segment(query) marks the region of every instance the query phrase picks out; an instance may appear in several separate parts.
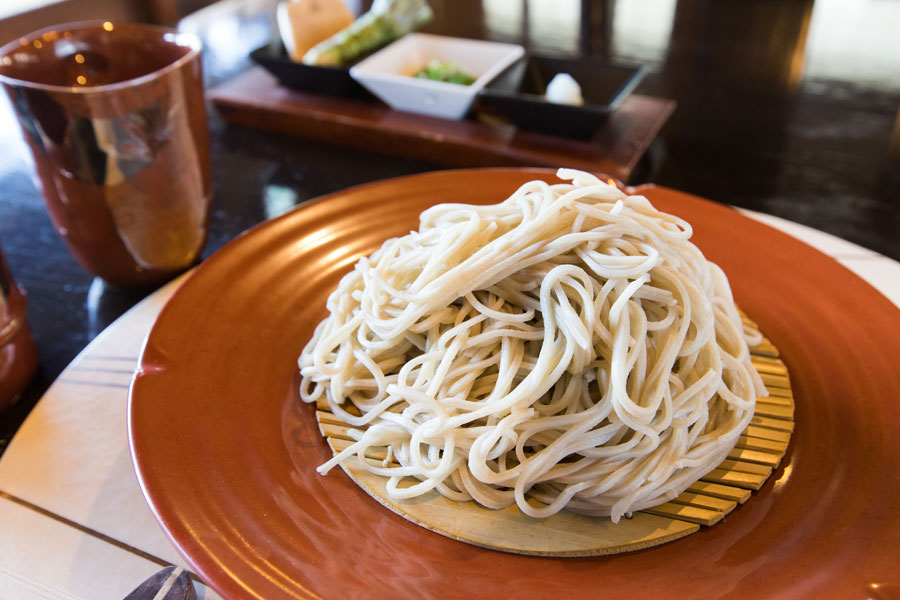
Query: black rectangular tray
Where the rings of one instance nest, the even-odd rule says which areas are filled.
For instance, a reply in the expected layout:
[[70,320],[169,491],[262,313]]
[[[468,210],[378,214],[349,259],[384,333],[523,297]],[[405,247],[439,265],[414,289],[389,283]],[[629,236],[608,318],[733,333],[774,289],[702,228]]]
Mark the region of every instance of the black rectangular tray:
[[[632,92],[644,76],[644,68],[616,65],[601,60],[527,55],[506,69],[479,93],[478,102],[483,109],[503,116],[520,129],[582,139],[590,139],[614,109]],[[568,73],[579,83],[585,103],[580,106],[554,103],[545,99],[544,94],[549,83],[557,73]]]
[[350,76],[348,67],[330,67],[307,65],[290,59],[281,41],[274,41],[250,52],[251,59],[274,75],[282,85],[288,88],[308,93],[347,98],[374,100],[372,96]]

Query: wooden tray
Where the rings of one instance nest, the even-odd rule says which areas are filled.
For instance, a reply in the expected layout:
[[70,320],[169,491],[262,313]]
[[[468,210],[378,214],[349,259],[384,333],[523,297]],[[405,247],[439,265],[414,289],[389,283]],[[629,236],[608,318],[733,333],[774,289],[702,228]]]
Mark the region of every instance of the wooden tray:
[[674,109],[675,101],[638,95],[630,95],[609,118],[592,141],[581,141],[516,130],[512,125],[449,120],[395,111],[378,102],[307,94],[280,86],[275,78],[259,66],[212,89],[208,96],[226,120],[251,127],[343,145],[421,159],[454,166],[543,166],[556,168],[563,166],[608,174],[627,183],[631,173]]
[[[521,554],[548,556],[595,556],[638,550],[671,541],[698,531],[701,526],[713,526],[751,496],[751,491],[759,490],[784,457],[793,429],[794,403],[787,369],[769,339],[751,348],[752,360],[769,393],[768,397],[758,399],[753,419],[726,460],[672,501],[637,513],[615,525],[609,518],[590,517],[562,511],[546,519],[537,520],[522,514],[516,506],[500,510],[485,509],[473,502],[453,502],[434,492],[406,501],[393,500],[386,494],[386,479],[366,471],[355,456],[342,464],[343,469],[363,489],[384,506],[420,526],[457,540],[492,549]],[[320,431],[335,454],[352,444],[347,425],[330,412],[325,401],[318,404],[316,414]],[[366,458],[385,460],[384,451],[370,450]],[[745,317],[746,324],[758,329],[757,325]]]

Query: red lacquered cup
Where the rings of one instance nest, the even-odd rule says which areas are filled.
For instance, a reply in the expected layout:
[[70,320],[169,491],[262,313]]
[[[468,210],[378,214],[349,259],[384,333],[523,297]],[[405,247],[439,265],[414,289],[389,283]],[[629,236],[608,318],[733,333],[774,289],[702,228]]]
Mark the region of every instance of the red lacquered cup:
[[0,411],[13,404],[32,378],[37,368],[37,356],[36,347],[25,319],[27,302],[24,290],[14,282],[4,257],[0,249]]
[[194,263],[206,241],[210,194],[209,145],[203,93],[200,40],[194,36],[155,26],[96,22],[59,25],[25,36],[0,48],[0,83],[8,94],[34,160],[35,171],[53,224],[74,255],[88,271],[119,287],[146,287],[160,283]]

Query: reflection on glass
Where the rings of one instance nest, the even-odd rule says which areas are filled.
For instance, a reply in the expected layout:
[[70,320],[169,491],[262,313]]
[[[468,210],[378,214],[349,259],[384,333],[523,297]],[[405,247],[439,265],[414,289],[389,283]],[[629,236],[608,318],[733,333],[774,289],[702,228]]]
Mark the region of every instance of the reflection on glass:
[[269,219],[282,215],[292,209],[298,202],[298,197],[296,192],[292,189],[284,186],[269,184],[264,189],[263,201],[266,218]]
[[221,19],[211,22],[206,33],[206,43],[217,58],[226,64],[230,64],[239,60],[245,52],[245,48],[234,40],[240,39],[241,29],[241,21],[236,17]]
[[179,32],[195,34],[202,38],[205,48],[204,67],[207,71],[207,76],[215,80],[225,79],[243,69],[249,61],[248,55],[249,51],[271,41],[272,27],[272,17],[278,0],[251,0],[246,2],[232,3],[225,2],[212,4],[189,15],[178,23]]
[[889,91],[900,90],[900,35],[896,26],[900,21],[900,2],[877,0],[856,0],[849,2],[842,0],[815,0],[806,51],[807,56],[804,83],[820,80],[841,80],[864,87]]
[[[98,277],[94,277],[87,293],[85,307],[87,314],[88,337],[92,339],[103,331],[128,308],[136,303],[144,294],[140,291],[135,292],[121,289],[105,283]],[[63,287],[65,292],[72,293],[72,286]]]
[[577,0],[484,0],[482,5],[487,35],[490,39],[507,40],[514,40],[543,53],[574,54],[578,51],[578,34],[581,16],[581,2]]
[[546,52],[573,54],[578,51],[577,41],[581,15],[581,3],[577,0],[528,0],[527,23],[529,35],[535,46]]
[[75,44],[64,39],[55,45],[55,57],[62,58],[70,56],[74,53],[76,53],[75,60],[80,64],[84,64],[84,55],[77,53],[78,49]]
[[86,305],[88,316],[88,334],[90,338],[94,338],[104,329],[107,324],[102,315],[102,301],[104,292],[106,287],[100,278],[94,278],[89,288],[86,300]]
[[618,59],[645,63],[651,68],[662,65],[669,46],[677,0],[618,0],[614,4],[613,11],[611,52]]
[[505,39],[518,38],[523,28],[524,0],[484,0],[483,4],[486,27],[491,39]]
[[6,191],[11,190],[12,181],[3,181],[5,177],[15,173],[19,170],[25,168],[24,163],[29,152],[17,129],[16,117],[9,103],[9,97],[5,94],[0,94],[0,189]]

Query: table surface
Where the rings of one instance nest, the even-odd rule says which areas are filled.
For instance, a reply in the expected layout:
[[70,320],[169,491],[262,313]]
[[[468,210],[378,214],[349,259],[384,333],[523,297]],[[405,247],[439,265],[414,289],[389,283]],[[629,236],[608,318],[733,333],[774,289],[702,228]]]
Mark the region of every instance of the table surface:
[[[606,57],[619,63],[647,65],[649,74],[636,92],[677,100],[678,108],[663,132],[665,154],[659,168],[637,175],[643,181],[650,181],[811,226],[895,259],[900,258],[900,88],[899,5],[829,1],[718,3],[630,0],[556,3],[551,0],[514,3],[467,0],[432,0],[437,17],[427,31],[521,43],[535,52]],[[0,452],[31,409],[61,371],[107,325],[146,295],[111,289],[81,270],[53,230],[30,174],[30,167],[8,106],[0,103],[0,242],[16,279],[29,291],[29,319],[39,347],[41,370],[18,404],[0,416]],[[428,162],[403,159],[227,125],[211,110],[214,201],[206,256],[249,227],[316,196],[363,182],[441,168]],[[271,0],[228,0],[204,10],[181,23],[203,36],[208,87],[247,68],[247,52],[272,36]]]

